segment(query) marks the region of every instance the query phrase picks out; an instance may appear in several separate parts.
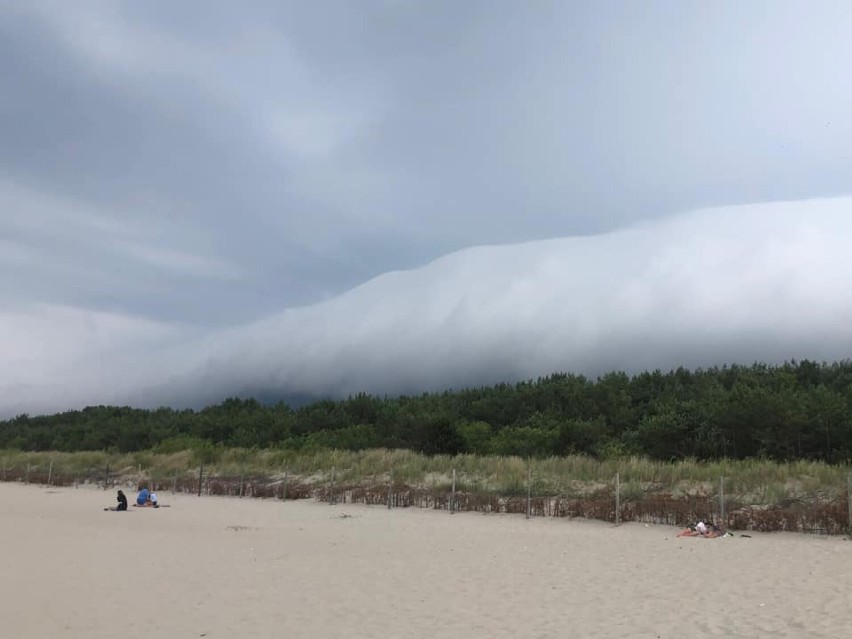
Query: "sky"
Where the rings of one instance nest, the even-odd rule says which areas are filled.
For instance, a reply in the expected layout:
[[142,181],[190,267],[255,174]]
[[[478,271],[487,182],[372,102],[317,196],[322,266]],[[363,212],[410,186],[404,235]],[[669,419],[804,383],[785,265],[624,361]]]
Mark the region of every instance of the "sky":
[[852,158],[851,8],[843,2],[424,2],[402,0],[283,2],[0,1],[0,415],[49,412],[99,404],[201,406],[235,394],[273,396],[416,392],[531,377],[561,371],[585,373],[802,358],[843,359],[850,356],[848,289]]

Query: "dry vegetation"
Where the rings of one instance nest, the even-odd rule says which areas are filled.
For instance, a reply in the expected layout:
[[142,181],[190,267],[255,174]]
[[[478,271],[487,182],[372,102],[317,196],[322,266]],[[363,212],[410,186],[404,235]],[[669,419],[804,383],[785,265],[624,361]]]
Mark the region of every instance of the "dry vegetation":
[[[583,456],[525,460],[520,458],[466,455],[452,456],[427,456],[404,450],[372,450],[356,452],[329,450],[311,451],[220,449],[199,451],[188,450],[172,453],[42,452],[0,451],[0,480],[60,485],[153,486],[165,490],[286,499],[311,497],[327,501],[422,507],[490,512],[529,513],[534,516],[583,516],[597,519],[682,524],[704,516],[723,521],[730,529],[787,530],[835,534],[849,530],[848,466],[804,461],[785,463],[758,460],[666,463],[637,458],[598,460]],[[616,512],[616,473],[619,479]]]

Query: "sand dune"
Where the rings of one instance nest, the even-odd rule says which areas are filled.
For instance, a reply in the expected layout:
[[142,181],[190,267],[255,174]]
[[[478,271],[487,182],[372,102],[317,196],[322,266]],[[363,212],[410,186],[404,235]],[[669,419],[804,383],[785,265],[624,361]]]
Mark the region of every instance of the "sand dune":
[[779,534],[709,540],[675,538],[674,528],[631,524],[616,528],[599,522],[533,519],[527,522],[522,516],[465,514],[300,502],[281,502],[160,494],[172,508],[111,513],[101,509],[114,501],[114,492],[0,484],[0,638],[13,639],[53,637],[84,638],[253,638],[396,637],[403,638],[484,637],[833,637],[844,636],[852,626],[847,594],[852,588],[852,543],[842,539]]

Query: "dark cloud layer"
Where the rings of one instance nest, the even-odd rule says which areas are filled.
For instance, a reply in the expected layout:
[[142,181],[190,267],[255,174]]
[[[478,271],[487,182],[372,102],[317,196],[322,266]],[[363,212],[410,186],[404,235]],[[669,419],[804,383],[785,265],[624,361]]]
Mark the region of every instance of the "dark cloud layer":
[[[0,387],[62,387],[63,379],[51,373],[57,353],[75,358],[95,380],[102,365],[76,352],[75,339],[104,358],[150,343],[179,345],[191,336],[237,333],[287,309],[288,323],[314,316],[300,308],[348,298],[346,291],[384,273],[420,267],[442,256],[471,247],[615,233],[634,224],[710,206],[835,196],[849,192],[852,78],[848,71],[852,12],[844,2],[810,4],[674,2],[520,3],[408,1],[269,3],[0,1],[0,316],[4,362],[16,362],[0,374]],[[500,367],[493,362],[482,371],[524,375],[523,356],[506,345]],[[358,385],[319,375],[316,390],[353,388]],[[375,345],[374,361],[396,364]],[[328,370],[305,358],[304,370]],[[611,363],[598,349],[596,367]],[[480,379],[473,373],[450,383]]]
[[42,309],[40,330],[47,351],[35,359],[21,351],[18,387],[0,386],[5,402],[48,409],[104,402],[150,405],[200,406],[233,394],[264,397],[343,396],[359,392],[411,393],[529,378],[561,370],[594,376],[608,371],[707,366],[723,363],[781,362],[790,359],[838,360],[852,357],[852,306],[848,294],[852,280],[852,200],[847,198],[711,209],[601,235],[466,249],[416,270],[387,273],[344,294],[317,305],[287,311],[244,326],[202,333],[142,323],[119,317],[85,315],[65,309]]

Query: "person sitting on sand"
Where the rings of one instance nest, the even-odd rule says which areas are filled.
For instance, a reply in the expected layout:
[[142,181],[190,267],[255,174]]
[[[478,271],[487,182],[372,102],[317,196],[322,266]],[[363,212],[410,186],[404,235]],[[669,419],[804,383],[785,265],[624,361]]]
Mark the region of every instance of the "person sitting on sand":
[[103,511],[127,511],[128,507],[128,502],[126,497],[122,490],[117,490],[117,506],[113,507],[105,507]]
[[699,521],[695,526],[689,526],[678,534],[677,537],[694,537],[705,536],[708,530],[707,525],[703,521]]
[[139,492],[136,499],[136,506],[140,507],[144,507],[149,505],[149,490],[146,488],[142,488]]
[[159,504],[157,495],[153,491],[151,492],[150,492],[148,497],[148,501],[151,506],[155,508],[159,508]]
[[703,520],[698,522],[695,526],[689,526],[678,534],[677,537],[694,537],[715,538],[725,536],[725,531],[711,522],[704,522]]

